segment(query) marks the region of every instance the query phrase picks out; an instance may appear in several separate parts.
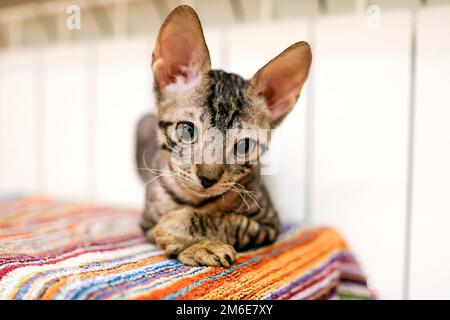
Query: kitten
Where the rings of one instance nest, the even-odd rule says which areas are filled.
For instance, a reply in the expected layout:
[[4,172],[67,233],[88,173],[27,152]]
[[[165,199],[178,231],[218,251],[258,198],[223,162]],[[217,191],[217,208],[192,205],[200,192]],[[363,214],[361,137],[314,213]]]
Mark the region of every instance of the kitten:
[[[307,42],[299,42],[291,46],[257,72],[251,80],[246,80],[238,75],[211,69],[210,58],[198,17],[193,9],[188,6],[180,6],[171,12],[162,25],[156,43],[152,59],[158,115],[147,115],[138,123],[136,156],[141,176],[146,183],[145,207],[141,226],[148,239],[162,248],[168,257],[177,257],[181,262],[189,265],[230,266],[236,258],[236,252],[275,242],[280,226],[279,218],[264,185],[260,181],[260,158],[267,146],[265,141],[241,134],[253,130],[270,130],[278,124],[295,105],[307,76],[311,62],[311,51]],[[235,159],[239,157],[244,161],[191,161],[200,150],[201,160],[205,149],[218,141],[227,141],[212,152],[215,159]],[[226,140],[228,129],[243,129],[231,139]]]

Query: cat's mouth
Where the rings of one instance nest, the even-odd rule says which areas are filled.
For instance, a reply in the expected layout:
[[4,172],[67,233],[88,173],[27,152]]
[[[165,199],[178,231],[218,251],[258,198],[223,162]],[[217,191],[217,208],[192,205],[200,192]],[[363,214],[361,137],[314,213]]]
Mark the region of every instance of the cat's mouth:
[[210,197],[219,196],[227,192],[233,188],[233,184],[228,182],[219,182],[214,185],[210,187],[206,188],[199,182],[195,182],[190,180],[188,181],[184,180],[183,184],[186,190],[196,196],[201,197]]
[[181,168],[176,166],[170,166],[171,172],[170,174],[176,183],[185,191],[197,197],[201,197],[202,198],[206,197],[219,196],[225,193],[230,190],[233,186],[233,182],[228,181],[228,179],[220,179],[219,181],[215,181],[208,185],[197,176],[192,174],[190,170]]

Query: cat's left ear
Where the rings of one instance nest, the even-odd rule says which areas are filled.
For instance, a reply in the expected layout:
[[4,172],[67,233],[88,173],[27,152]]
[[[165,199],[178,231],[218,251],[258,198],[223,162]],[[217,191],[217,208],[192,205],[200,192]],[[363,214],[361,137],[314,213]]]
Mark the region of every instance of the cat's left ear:
[[293,45],[288,48],[258,71],[252,79],[249,90],[249,94],[255,96],[263,98],[267,108],[266,113],[267,117],[273,126],[277,125],[293,108],[300,94],[302,88],[307,78],[312,59],[311,49],[308,43],[304,42],[300,42]]
[[209,53],[204,37],[200,21],[194,10],[190,6],[183,5],[176,8],[169,14],[160,28],[152,58],[152,67],[158,88],[162,90],[168,85],[175,82],[179,76],[187,83],[196,79],[210,70],[211,65]]

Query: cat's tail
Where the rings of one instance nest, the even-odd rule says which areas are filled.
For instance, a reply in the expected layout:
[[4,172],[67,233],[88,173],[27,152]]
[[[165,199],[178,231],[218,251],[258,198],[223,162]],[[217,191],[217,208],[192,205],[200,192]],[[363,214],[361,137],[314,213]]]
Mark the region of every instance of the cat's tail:
[[137,126],[136,135],[136,143],[135,150],[137,169],[140,176],[143,182],[149,181],[153,174],[150,172],[152,160],[158,149],[157,134],[158,117],[154,114],[145,114],[139,121]]

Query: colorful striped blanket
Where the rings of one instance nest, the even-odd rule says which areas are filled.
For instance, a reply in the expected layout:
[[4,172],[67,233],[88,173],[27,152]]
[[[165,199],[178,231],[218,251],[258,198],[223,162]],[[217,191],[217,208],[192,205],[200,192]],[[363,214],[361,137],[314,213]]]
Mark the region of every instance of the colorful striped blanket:
[[0,299],[313,299],[352,298],[365,299],[373,297],[372,291],[368,289],[365,278],[346,244],[335,230],[328,228],[316,228],[286,227],[276,244],[253,251],[242,253],[231,268],[188,267],[175,260],[166,258],[158,248],[146,242],[138,226],[140,215],[139,210],[60,201],[44,196],[33,197],[0,199]]

